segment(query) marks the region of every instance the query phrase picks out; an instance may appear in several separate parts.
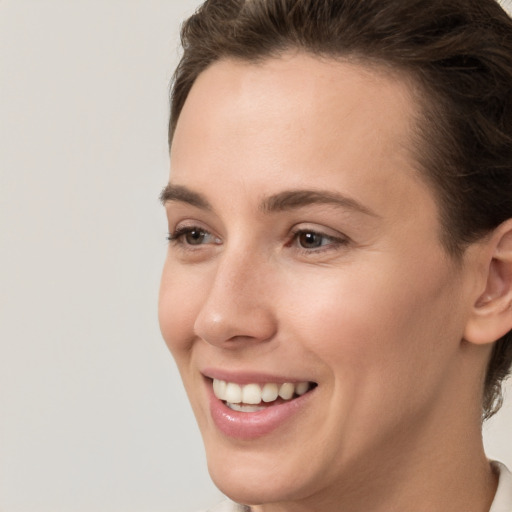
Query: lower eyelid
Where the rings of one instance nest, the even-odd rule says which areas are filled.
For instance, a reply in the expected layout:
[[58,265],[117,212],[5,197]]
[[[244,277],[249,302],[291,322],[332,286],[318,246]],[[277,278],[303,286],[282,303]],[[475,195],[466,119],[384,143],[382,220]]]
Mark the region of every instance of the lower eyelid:
[[326,236],[326,243],[322,243],[322,244],[316,247],[309,248],[298,245],[301,250],[312,252],[318,252],[324,250],[336,249],[337,248],[343,245],[347,245],[342,241],[337,239],[331,238],[327,238]]

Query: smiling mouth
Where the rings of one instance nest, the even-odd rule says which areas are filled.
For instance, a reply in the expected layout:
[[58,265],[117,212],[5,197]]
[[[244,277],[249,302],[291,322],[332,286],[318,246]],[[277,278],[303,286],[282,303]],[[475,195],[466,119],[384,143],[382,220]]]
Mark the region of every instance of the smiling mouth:
[[276,384],[278,383],[252,384],[242,385],[217,379],[213,379],[213,389],[215,397],[224,402],[227,407],[235,411],[248,413],[261,411],[266,409],[271,406],[291,401],[306,394],[318,385],[313,382],[303,382]]

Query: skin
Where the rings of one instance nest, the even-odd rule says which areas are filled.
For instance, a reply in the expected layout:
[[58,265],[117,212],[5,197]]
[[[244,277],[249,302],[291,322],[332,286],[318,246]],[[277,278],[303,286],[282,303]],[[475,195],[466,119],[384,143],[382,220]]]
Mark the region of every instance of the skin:
[[[199,244],[182,232],[170,243],[162,278],[159,312],[162,334],[176,361],[205,442],[210,474],[220,489],[237,502],[251,504],[256,512],[349,511],[489,511],[497,483],[483,452],[480,429],[481,391],[490,345],[463,339],[486,281],[489,245],[473,244],[457,262],[450,258],[440,242],[441,230],[435,198],[418,171],[410,138],[416,106],[410,86],[404,79],[354,63],[324,60],[297,53],[255,64],[229,60],[217,62],[199,76],[181,113],[171,150],[171,183],[201,196],[169,195],[166,205],[170,233],[195,228],[204,235]],[[263,372],[316,382],[315,397],[296,417],[268,435],[244,442],[219,433],[210,416],[206,380],[201,373],[207,366],[235,372]],[[268,208],[269,198],[296,189],[343,195],[343,204],[318,203]],[[317,233],[312,247],[304,233]]]

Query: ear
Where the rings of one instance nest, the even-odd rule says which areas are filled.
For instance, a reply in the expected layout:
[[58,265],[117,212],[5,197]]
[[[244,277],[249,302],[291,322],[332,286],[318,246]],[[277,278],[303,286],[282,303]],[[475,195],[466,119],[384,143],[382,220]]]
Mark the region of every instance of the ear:
[[484,258],[485,272],[484,289],[479,291],[480,294],[473,306],[469,320],[466,326],[464,339],[475,344],[485,344],[492,343],[500,338],[512,329],[512,219],[509,219],[495,229],[484,243],[485,249],[481,254]]

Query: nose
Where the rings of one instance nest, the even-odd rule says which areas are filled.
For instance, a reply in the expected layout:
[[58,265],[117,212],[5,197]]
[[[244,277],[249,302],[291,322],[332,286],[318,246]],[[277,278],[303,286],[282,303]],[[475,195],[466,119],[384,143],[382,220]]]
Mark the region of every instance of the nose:
[[275,335],[277,326],[272,298],[273,293],[272,274],[268,264],[246,251],[236,253],[220,255],[217,261],[213,264],[208,285],[208,289],[194,325],[195,334],[211,345],[221,346],[225,348],[236,348],[243,346],[241,342],[249,343],[270,341]]

